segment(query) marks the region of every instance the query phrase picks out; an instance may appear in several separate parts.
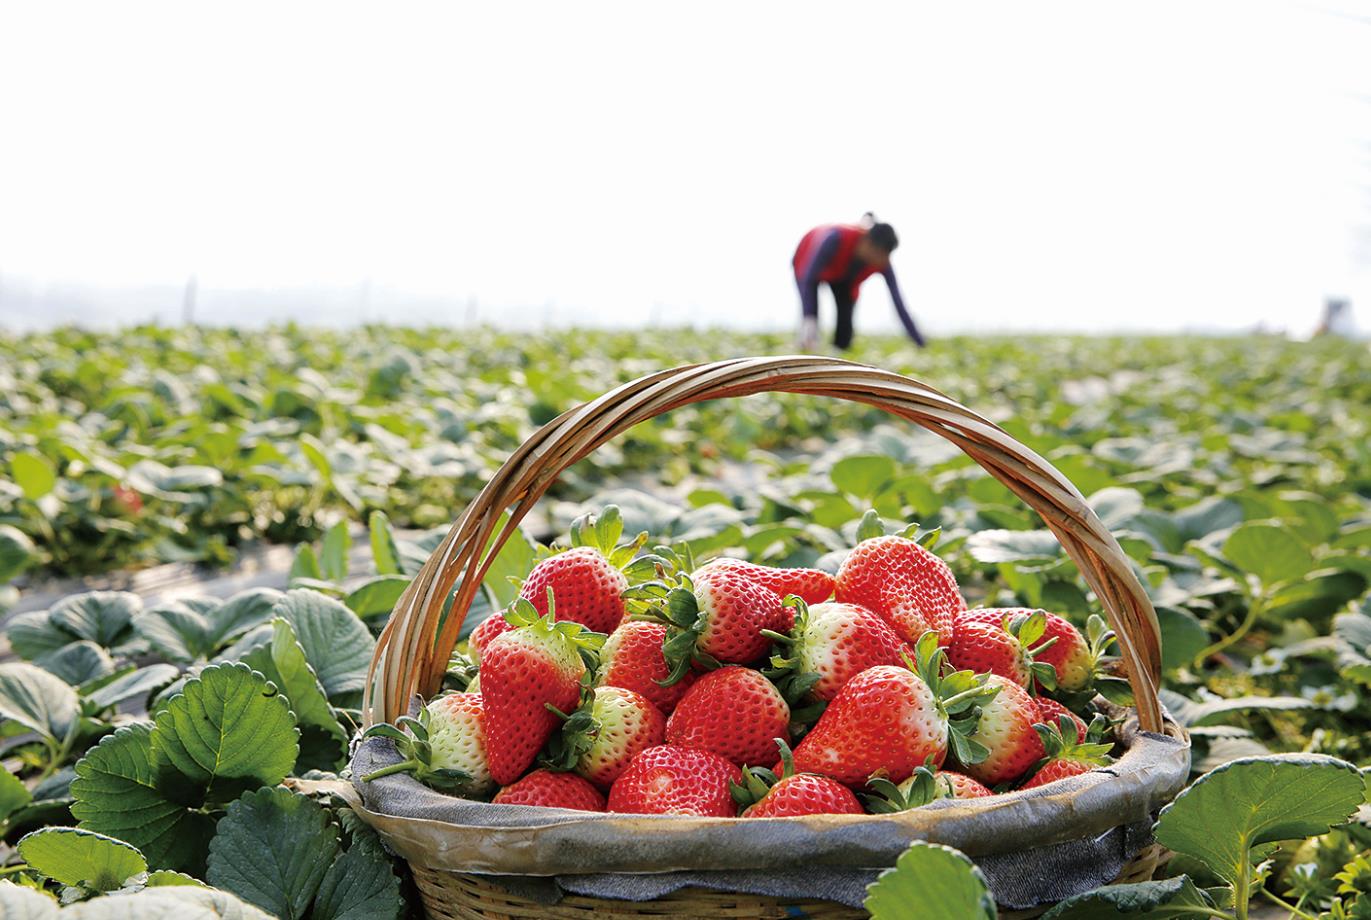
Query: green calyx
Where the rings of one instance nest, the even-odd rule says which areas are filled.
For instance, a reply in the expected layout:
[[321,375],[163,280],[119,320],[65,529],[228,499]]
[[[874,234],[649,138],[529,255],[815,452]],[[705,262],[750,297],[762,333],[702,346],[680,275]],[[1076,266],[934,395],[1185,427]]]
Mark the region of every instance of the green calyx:
[[1037,661],[1036,657],[1057,643],[1058,639],[1054,637],[1040,642],[1046,630],[1046,617],[1044,611],[1036,610],[1028,614],[1018,613],[1005,617],[1002,628],[1019,642],[1029,663],[1029,669],[1034,680],[1030,682],[1030,690],[1038,685],[1050,690],[1057,687],[1057,675],[1055,667],[1048,663]]
[[782,603],[796,609],[794,625],[788,635],[767,629],[761,632],[776,644],[767,667],[762,672],[778,689],[790,708],[792,725],[812,725],[826,708],[826,703],[813,697],[809,692],[821,678],[819,673],[804,670],[801,651],[809,627],[810,613],[807,603],[796,595],[788,595]]
[[989,748],[972,738],[978,728],[982,707],[998,694],[999,687],[988,684],[985,675],[978,675],[969,670],[956,670],[949,662],[936,632],[924,632],[915,643],[915,656],[912,661],[905,655],[906,665],[923,680],[934,694],[940,715],[948,722],[949,748],[961,764],[979,763],[989,755]]
[[[863,515],[858,525],[856,536],[858,543],[871,539],[887,535],[886,525],[877,512],[873,509],[868,509]],[[925,530],[917,523],[911,523],[896,532],[901,537],[914,541],[927,550],[931,550],[941,537],[941,527]]]
[[871,777],[867,783],[870,793],[862,796],[871,812],[877,814],[893,814],[925,805],[938,799],[952,797],[951,787],[945,782],[939,782],[937,768],[931,756],[924,764],[916,768],[913,774],[903,783],[897,785],[884,776],[878,775]]
[[622,513],[617,505],[606,505],[599,513],[588,512],[576,518],[569,529],[572,548],[589,547],[597,550],[616,568],[624,570],[637,561],[638,554],[648,539],[648,534],[645,530],[628,542],[619,543],[623,530]]
[[582,757],[590,751],[602,731],[602,724],[594,712],[594,690],[582,685],[578,707],[570,714],[564,713],[549,704],[545,704],[547,708],[564,721],[561,729],[551,737],[543,754],[539,761],[541,765],[556,771],[568,772],[574,769]]
[[1102,740],[1108,728],[1108,722],[1103,715],[1097,714],[1090,724],[1084,738],[1080,737],[1079,729],[1075,721],[1067,715],[1060,715],[1056,724],[1036,723],[1033,727],[1042,740],[1046,756],[1037,768],[1053,761],[1069,761],[1094,766],[1105,766],[1112,762],[1110,755],[1113,745]]
[[476,679],[478,672],[478,668],[468,655],[454,651],[450,658],[443,682],[444,688],[460,691],[466,691]]
[[749,766],[742,769],[742,783],[730,782],[730,794],[742,811],[762,800],[775,784],[781,780],[796,775],[796,771],[791,748],[783,738],[776,738],[782,764],[782,774],[778,777],[772,770],[763,767]]
[[531,602],[521,597],[517,599],[503,615],[507,622],[519,630],[528,630],[527,634],[542,643],[568,643],[583,660],[588,674],[593,674],[599,666],[599,653],[607,638],[604,634],[591,631],[579,623],[556,620],[554,590],[550,586],[547,591],[548,609],[546,615],[540,615]]
[[364,783],[381,777],[401,773],[409,773],[422,783],[438,790],[463,794],[469,789],[473,777],[465,771],[447,768],[433,768],[430,735],[431,713],[426,707],[420,711],[418,718],[401,716],[395,724],[383,723],[373,726],[364,733],[364,738],[383,737],[392,740],[403,761],[377,770],[362,777]]
[[698,641],[707,625],[707,615],[701,608],[689,575],[678,573],[666,581],[652,582],[630,588],[624,595],[630,599],[632,619],[659,622],[667,626],[667,635],[663,642],[663,655],[670,669],[668,676],[656,682],[663,686],[672,686],[684,678],[694,663],[710,669],[719,667],[719,662],[698,650]]

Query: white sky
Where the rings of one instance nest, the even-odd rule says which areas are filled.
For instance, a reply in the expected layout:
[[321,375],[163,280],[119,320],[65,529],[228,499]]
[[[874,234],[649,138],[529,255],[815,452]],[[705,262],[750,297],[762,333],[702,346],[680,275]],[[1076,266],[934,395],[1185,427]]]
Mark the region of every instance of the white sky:
[[[472,296],[483,320],[601,324],[675,320],[789,328],[798,309],[788,259],[804,229],[874,209],[902,235],[895,265],[914,313],[931,329],[1076,328],[1310,327],[1326,293],[1351,294],[1363,328],[1371,324],[1371,1],[987,3],[438,3],[0,3],[0,325],[176,317],[184,278],[199,276],[201,319],[260,322],[290,303],[309,321],[461,319]],[[858,327],[895,328],[879,278],[865,287]]]

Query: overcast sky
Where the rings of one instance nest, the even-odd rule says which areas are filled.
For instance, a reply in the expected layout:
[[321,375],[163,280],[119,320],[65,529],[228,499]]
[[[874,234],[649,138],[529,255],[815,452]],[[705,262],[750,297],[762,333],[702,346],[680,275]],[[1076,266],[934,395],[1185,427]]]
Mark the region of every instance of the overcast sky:
[[[1325,294],[1352,295],[1363,330],[1371,325],[1371,2],[1280,2],[794,3],[4,3],[0,12],[0,325],[177,318],[185,278],[199,277],[198,318],[256,323],[288,313],[313,321],[466,319],[473,297],[480,320],[609,324],[675,320],[790,328],[798,310],[788,258],[807,227],[875,211],[901,234],[895,266],[915,314],[932,329],[1070,329],[1311,326]],[[866,285],[858,326],[895,328],[879,279]]]

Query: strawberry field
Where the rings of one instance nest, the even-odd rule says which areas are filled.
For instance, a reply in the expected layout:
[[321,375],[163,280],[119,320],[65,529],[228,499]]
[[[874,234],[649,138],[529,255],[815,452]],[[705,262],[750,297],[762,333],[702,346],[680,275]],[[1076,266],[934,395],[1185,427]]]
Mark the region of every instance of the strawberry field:
[[[500,552],[463,624],[440,697],[369,732],[367,780],[352,769],[370,661],[393,607],[466,505],[531,434],[565,410],[661,367],[789,350],[781,336],[367,328],[333,331],[284,327],[266,331],[139,328],[112,334],[70,330],[0,338],[0,608],[7,651],[0,665],[0,917],[199,917],[357,920],[422,916],[417,884],[336,781],[436,790],[453,808],[556,807],[597,814],[714,816],[739,823],[806,815],[890,816],[996,795],[1013,802],[1122,765],[1133,739],[1121,651],[1098,598],[1039,517],[953,444],[868,406],[787,394],[688,405],[641,425],[572,467]],[[1188,784],[1148,830],[1170,854],[1151,880],[1096,888],[1051,907],[1046,917],[1371,918],[1371,358],[1364,344],[1331,340],[1029,337],[945,339],[916,354],[893,340],[867,339],[851,358],[918,378],[986,416],[1065,473],[1114,535],[1155,607],[1162,635],[1162,704],[1191,742]],[[989,918],[1022,905],[1003,880],[953,848],[915,843],[862,897],[879,920]],[[41,610],[24,599],[72,579],[189,561],[211,576],[266,543],[292,547],[294,563],[277,587],[167,600],[118,591],[78,591]]]

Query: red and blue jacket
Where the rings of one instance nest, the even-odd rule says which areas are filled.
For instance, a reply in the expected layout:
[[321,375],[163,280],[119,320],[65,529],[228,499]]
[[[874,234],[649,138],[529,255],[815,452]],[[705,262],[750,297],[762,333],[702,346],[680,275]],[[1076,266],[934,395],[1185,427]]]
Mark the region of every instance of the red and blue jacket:
[[[825,282],[837,290],[845,288],[853,302],[857,299],[861,284],[877,270],[856,258],[855,251],[857,242],[867,231],[858,225],[832,224],[816,227],[804,235],[795,252],[792,262],[801,297],[804,316],[818,319],[818,286]],[[910,338],[922,345],[923,338],[904,305],[893,269],[888,266],[882,273],[900,320]]]

